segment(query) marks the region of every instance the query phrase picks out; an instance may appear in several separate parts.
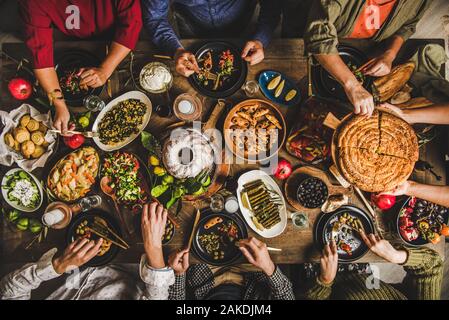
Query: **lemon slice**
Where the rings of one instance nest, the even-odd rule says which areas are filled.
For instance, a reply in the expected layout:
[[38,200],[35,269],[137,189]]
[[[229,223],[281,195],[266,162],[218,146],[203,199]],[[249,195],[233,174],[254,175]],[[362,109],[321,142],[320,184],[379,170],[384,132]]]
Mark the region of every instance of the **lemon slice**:
[[268,90],[274,90],[279,84],[281,80],[281,75],[278,76],[274,78],[269,82],[268,87],[267,85]]
[[297,91],[293,89],[289,91],[285,98],[285,101],[289,102],[290,101],[297,95]]
[[275,97],[278,98],[282,93],[284,88],[285,82],[285,80],[282,80],[282,81],[278,87],[277,88],[275,92]]

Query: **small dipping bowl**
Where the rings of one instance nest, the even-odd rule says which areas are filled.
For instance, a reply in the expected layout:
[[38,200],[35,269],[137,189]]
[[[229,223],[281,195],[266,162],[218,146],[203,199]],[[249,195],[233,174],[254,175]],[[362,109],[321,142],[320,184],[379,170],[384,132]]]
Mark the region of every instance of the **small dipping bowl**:
[[179,95],[174,102],[173,106],[173,110],[175,115],[179,120],[184,121],[191,122],[196,120],[200,118],[202,113],[203,105],[201,101],[197,96],[186,93],[182,93],[184,94]]

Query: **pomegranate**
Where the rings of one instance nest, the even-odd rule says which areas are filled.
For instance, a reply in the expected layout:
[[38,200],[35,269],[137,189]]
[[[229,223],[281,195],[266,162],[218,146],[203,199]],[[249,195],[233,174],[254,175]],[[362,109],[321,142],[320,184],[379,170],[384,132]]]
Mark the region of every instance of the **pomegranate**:
[[383,211],[391,209],[395,204],[396,202],[396,196],[392,195],[380,194],[374,194],[374,192],[371,196],[371,200],[377,207]]
[[288,160],[284,159],[280,159],[276,168],[273,173],[276,178],[282,180],[286,179],[291,175],[292,171],[292,166],[290,162]]
[[27,80],[22,78],[14,78],[8,83],[8,88],[11,94],[15,99],[20,100],[26,100],[31,96],[33,91],[31,83]]
[[79,134],[74,134],[76,135],[68,136],[64,136],[63,140],[64,142],[68,147],[72,149],[76,149],[80,147],[80,146],[84,144],[85,140],[84,136],[83,136]]

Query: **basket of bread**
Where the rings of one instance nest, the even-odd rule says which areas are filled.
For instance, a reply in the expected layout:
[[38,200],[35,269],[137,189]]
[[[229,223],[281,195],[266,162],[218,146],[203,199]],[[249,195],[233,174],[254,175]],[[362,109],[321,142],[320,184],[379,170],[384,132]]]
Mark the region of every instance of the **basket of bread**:
[[25,170],[31,171],[38,167],[43,167],[45,163],[54,150],[57,139],[57,135],[49,130],[51,127],[51,119],[50,114],[42,114],[29,105],[23,105],[9,113],[4,112],[0,113],[0,117],[3,124],[3,128],[0,138],[0,164],[10,166],[14,163]]

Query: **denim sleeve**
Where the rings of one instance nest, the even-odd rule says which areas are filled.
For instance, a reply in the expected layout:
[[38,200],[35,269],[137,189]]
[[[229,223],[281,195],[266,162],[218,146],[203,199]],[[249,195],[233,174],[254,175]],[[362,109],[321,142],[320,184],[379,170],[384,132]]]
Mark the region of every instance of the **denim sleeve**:
[[178,38],[169,22],[168,17],[170,2],[170,0],[142,0],[143,23],[148,32],[153,43],[161,50],[168,54],[173,55],[178,48],[182,46]]
[[254,40],[257,40],[261,41],[265,49],[269,45],[274,31],[279,23],[281,14],[281,1],[275,0],[260,0],[260,11],[257,26],[256,32],[254,35]]

